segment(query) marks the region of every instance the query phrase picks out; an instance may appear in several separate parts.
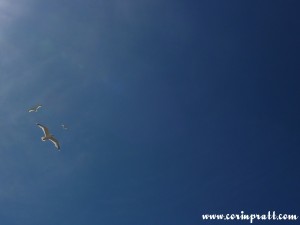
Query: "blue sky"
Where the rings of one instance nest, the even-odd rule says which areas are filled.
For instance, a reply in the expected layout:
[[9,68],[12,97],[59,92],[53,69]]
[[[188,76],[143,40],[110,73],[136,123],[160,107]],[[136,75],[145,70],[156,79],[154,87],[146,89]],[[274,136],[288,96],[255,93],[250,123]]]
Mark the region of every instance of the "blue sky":
[[[300,139],[299,74],[300,30],[299,2],[295,1],[226,1],[128,0],[48,1],[26,0],[0,0],[0,120],[0,222],[4,225],[67,225],[99,224],[110,225],[174,225],[220,224],[212,221],[202,222],[201,215],[207,213],[238,213],[242,211],[261,214],[271,211],[300,215],[299,206],[299,153]],[[61,143],[61,152],[57,152],[51,143],[41,141],[42,131],[34,124],[38,122],[46,125]],[[27,109],[39,103],[44,107],[37,113],[28,113]],[[64,122],[70,129],[66,131],[59,126]]]

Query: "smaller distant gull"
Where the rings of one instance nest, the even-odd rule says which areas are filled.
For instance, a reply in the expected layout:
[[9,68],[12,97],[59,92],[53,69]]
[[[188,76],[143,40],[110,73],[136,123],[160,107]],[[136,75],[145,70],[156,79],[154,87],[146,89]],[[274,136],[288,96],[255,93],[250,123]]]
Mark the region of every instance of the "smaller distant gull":
[[69,129],[68,128],[65,124],[61,124],[62,128],[65,130]]
[[41,109],[42,105],[38,104],[40,105],[36,105],[36,106],[29,109],[28,112],[37,112],[40,107]]
[[60,146],[58,140],[54,138],[54,136],[49,132],[48,128],[38,123],[37,122],[37,126],[38,126],[43,130],[44,134],[43,138],[42,136],[41,139],[43,141],[50,140],[55,146],[58,150],[60,150]]

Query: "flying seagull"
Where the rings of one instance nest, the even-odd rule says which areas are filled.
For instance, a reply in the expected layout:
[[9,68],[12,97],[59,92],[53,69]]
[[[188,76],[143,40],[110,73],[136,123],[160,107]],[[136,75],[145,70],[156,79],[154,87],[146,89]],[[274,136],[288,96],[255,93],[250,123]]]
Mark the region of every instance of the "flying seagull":
[[62,128],[65,130],[69,129],[68,128],[65,124],[61,124]]
[[42,105],[38,104],[40,105],[36,105],[36,106],[29,109],[28,112],[37,112],[40,107],[41,109]]
[[41,139],[43,141],[50,140],[55,146],[58,149],[56,150],[60,150],[60,146],[58,140],[54,138],[54,136],[49,132],[48,128],[38,123],[37,122],[37,126],[38,126],[43,130],[44,134],[43,138],[42,136]]

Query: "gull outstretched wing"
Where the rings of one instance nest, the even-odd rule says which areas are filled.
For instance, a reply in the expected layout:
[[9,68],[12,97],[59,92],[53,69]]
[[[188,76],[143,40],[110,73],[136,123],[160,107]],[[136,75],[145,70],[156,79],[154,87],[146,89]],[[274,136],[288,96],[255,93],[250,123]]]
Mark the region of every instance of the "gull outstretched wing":
[[57,139],[55,139],[52,135],[49,139],[55,146],[59,151],[60,149],[60,145]]
[[39,126],[43,131],[45,136],[49,136],[50,134],[50,133],[47,127],[44,126],[38,123],[37,122],[37,126]]

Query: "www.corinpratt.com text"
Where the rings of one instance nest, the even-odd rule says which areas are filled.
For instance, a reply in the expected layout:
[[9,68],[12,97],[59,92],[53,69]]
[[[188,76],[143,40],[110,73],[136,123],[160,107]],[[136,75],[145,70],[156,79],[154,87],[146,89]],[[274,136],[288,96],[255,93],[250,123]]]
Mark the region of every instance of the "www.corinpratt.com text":
[[286,220],[295,221],[299,218],[298,217],[297,215],[287,214],[276,214],[276,212],[274,210],[273,212],[269,211],[268,212],[267,214],[247,214],[243,212],[242,210],[240,214],[203,214],[202,217],[203,220],[241,220],[248,221],[252,224],[255,220],[260,221],[267,221],[265,220],[272,221],[277,221]]

